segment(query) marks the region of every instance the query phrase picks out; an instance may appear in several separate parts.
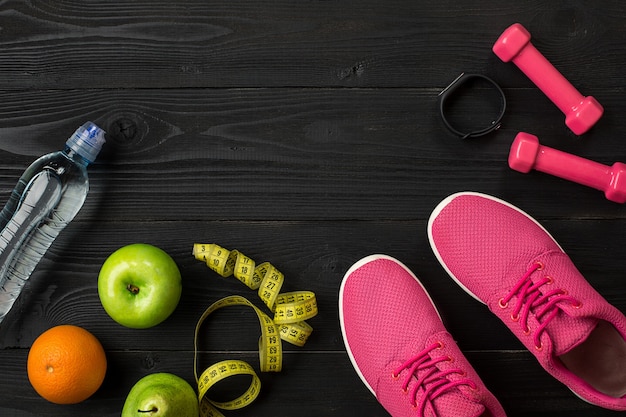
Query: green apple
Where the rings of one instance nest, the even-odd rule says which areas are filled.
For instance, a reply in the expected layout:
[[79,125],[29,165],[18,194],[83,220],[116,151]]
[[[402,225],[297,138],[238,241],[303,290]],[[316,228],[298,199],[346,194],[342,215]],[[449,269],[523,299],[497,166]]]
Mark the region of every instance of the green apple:
[[139,329],[153,327],[168,318],[178,305],[182,290],[181,274],[175,262],[166,252],[152,245],[141,243],[136,243],[119,248],[106,259],[101,268],[98,278],[98,293],[102,305],[111,318],[123,326]]
[[126,399],[120,417],[198,417],[199,411],[198,398],[194,389],[183,379],[171,373],[154,373],[141,378],[131,389]]

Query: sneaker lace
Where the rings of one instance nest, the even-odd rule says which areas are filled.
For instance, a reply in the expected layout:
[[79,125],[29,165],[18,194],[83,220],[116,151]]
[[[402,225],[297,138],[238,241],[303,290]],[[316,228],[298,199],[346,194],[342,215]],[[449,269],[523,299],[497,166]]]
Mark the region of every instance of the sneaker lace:
[[[452,368],[444,370],[440,370],[436,365],[443,362],[454,362],[453,358],[447,355],[435,357],[431,357],[431,352],[442,349],[444,346],[442,342],[436,342],[412,357],[394,370],[393,377],[397,379],[403,371],[407,371],[402,384],[402,388],[405,393],[409,395],[412,407],[417,409],[419,417],[425,417],[426,406],[428,405],[434,414],[437,415],[434,409],[433,402],[436,398],[460,385],[466,385],[475,390],[478,386],[471,380],[466,378],[460,378],[451,380],[447,377],[453,374],[458,374],[463,377],[467,374],[460,368]],[[409,386],[412,379],[417,381],[412,387],[409,393]],[[422,392],[421,396],[422,400],[418,402],[418,396],[421,390]]]
[[559,313],[562,309],[562,303],[568,303],[577,308],[581,306],[580,302],[568,294],[565,290],[558,288],[553,289],[544,293],[540,292],[540,288],[546,285],[552,285],[553,279],[548,275],[544,275],[536,281],[533,281],[531,277],[535,272],[543,270],[544,266],[541,262],[535,262],[528,270],[507,295],[499,300],[499,307],[506,308],[514,296],[517,296],[517,302],[511,314],[511,319],[519,322],[525,334],[530,334],[531,330],[528,324],[528,319],[532,311],[535,317],[540,323],[533,335],[533,341],[536,349],[541,350],[542,348],[541,336],[549,324]]

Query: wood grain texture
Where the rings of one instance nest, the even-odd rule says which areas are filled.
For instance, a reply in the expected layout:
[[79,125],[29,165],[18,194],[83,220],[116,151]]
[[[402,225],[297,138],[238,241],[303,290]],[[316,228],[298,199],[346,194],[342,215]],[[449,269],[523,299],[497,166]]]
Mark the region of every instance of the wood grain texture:
[[[190,255],[193,242],[215,243],[241,251],[259,262],[269,261],[285,274],[287,290],[312,290],[317,296],[321,314],[309,321],[315,331],[304,348],[285,346],[285,371],[263,376],[263,394],[252,406],[227,416],[387,416],[351,367],[341,336],[337,310],[339,286],[345,271],[361,257],[382,252],[404,261],[420,278],[435,302],[450,332],[511,417],[548,416],[612,416],[620,414],[586,404],[541,369],[532,356],[495,316],[461,290],[441,268],[427,242],[426,225],[431,211],[441,199],[456,191],[473,190],[499,196],[532,214],[557,239],[589,282],[611,303],[626,312],[625,272],[626,214],[623,206],[606,200],[602,192],[536,172],[523,174],[509,170],[506,160],[512,140],[520,130],[537,135],[543,144],[606,164],[626,160],[625,81],[626,9],[620,0],[492,1],[265,1],[6,1],[0,3],[0,204],[6,200],[21,173],[39,155],[59,149],[67,136],[86,120],[93,120],[107,131],[107,144],[95,164],[89,167],[91,191],[79,214],[50,247],[0,331],[0,417],[118,415],[129,388],[144,374],[161,371],[177,373],[193,384],[193,334],[197,319],[213,301],[237,293],[263,307],[256,294],[232,278],[222,279]],[[165,249],[179,265],[184,279],[183,297],[175,313],[159,327],[140,331],[120,327],[105,314],[97,295],[97,274],[106,257],[121,245],[147,242]],[[86,327],[103,342],[110,365],[103,387],[85,403],[68,407],[46,403],[30,388],[25,369],[28,350],[35,338],[50,326],[69,323]],[[501,63],[490,50],[497,36],[512,22],[521,22],[531,31],[535,45],[585,95],[593,95],[605,108],[605,115],[591,131],[579,138],[567,130],[562,113],[512,64]],[[446,131],[438,112],[438,93],[463,71],[490,75],[505,91],[508,106],[500,129],[484,138],[462,141]],[[258,324],[250,310],[219,311],[203,328],[199,342],[201,365],[228,358],[244,359],[257,367]],[[481,100],[454,115],[467,123],[489,123],[494,104]]]
[[[277,407],[286,415],[302,414],[308,416],[324,414],[348,415],[389,416],[362,384],[352,369],[347,356],[342,352],[334,352],[322,355],[287,353],[285,361],[289,368],[278,374],[261,374],[262,393],[252,407],[256,415],[275,415]],[[117,370],[134,369],[133,374],[122,371],[108,374],[98,395],[91,398],[80,404],[65,408],[66,414],[60,414],[56,405],[42,402],[23,377],[20,368],[7,366],[12,383],[3,378],[0,382],[0,388],[11,391],[20,401],[0,399],[0,412],[6,417],[53,415],[82,415],[96,413],[104,417],[118,417],[126,395],[134,383],[134,378],[156,372],[173,372],[193,383],[190,352],[167,352],[146,350],[129,352],[113,352],[108,362]],[[514,412],[506,415],[528,415],[565,417],[573,414],[595,416],[620,415],[614,412],[600,411],[579,400],[574,400],[572,393],[530,362],[533,358],[526,352],[491,353],[470,352],[467,356],[481,373],[481,377],[507,409],[515,408]],[[9,351],[2,355],[18,364],[26,359],[23,351]],[[511,378],[501,371],[503,367],[516,375],[517,390],[510,390]],[[527,392],[541,392],[550,401],[530,399]],[[255,355],[246,353],[235,355],[240,359],[254,363]],[[227,413],[233,416],[250,416],[250,408]],[[211,356],[217,361],[233,357],[218,353]]]
[[[98,220],[214,219],[247,220],[360,219],[425,219],[439,199],[462,188],[502,195],[515,204],[532,206],[537,217],[596,216],[623,218],[624,212],[620,206],[604,200],[601,192],[536,172],[525,175],[509,170],[506,160],[512,140],[520,130],[538,135],[544,144],[607,164],[615,163],[626,132],[619,116],[621,93],[603,90],[597,95],[607,108],[607,115],[583,138],[574,137],[566,128],[563,115],[543,94],[533,90],[507,90],[509,110],[499,131],[481,139],[461,141],[445,129],[437,111],[437,91],[404,89],[327,90],[292,89],[247,90],[143,90],[128,92],[92,91],[85,95],[63,91],[7,94],[0,108],[0,138],[7,183],[3,193],[7,198],[15,178],[41,152],[51,151],[59,146],[58,135],[69,135],[82,120],[93,119],[111,133],[103,155],[91,169],[91,194],[79,218],[90,210],[99,210]],[[551,198],[558,194],[561,204],[557,213]],[[535,184],[531,193],[518,193],[529,183]],[[64,112],[75,114],[69,119],[53,120]],[[15,114],[10,110],[23,105],[30,110]],[[538,120],[535,112],[546,113],[547,124]],[[468,110],[480,114],[481,108]]]
[[[176,1],[124,2],[9,1],[4,3],[0,24],[3,29],[0,44],[0,88],[13,89],[36,88],[145,88],[157,85],[165,87],[345,87],[426,87],[446,85],[446,72],[477,71],[484,72],[497,63],[490,51],[492,43],[511,22],[522,21],[535,36],[538,46],[568,75],[588,86],[620,87],[622,46],[626,33],[622,23],[626,14],[619,0],[603,1],[593,8],[588,1],[521,1],[514,4],[492,1],[452,1],[408,3],[401,0],[381,2],[375,0],[330,2],[324,1],[293,2],[283,1],[204,2],[206,1]],[[528,81],[516,74],[515,84],[528,86]],[[510,68],[499,65],[498,72],[515,74]]]

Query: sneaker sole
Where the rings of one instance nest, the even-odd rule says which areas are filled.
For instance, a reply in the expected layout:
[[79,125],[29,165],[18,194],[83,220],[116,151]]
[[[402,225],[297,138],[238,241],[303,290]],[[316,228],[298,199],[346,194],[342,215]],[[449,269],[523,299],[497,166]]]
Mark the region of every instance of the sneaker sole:
[[420,281],[412,271],[402,263],[396,259],[386,255],[379,255],[370,255],[356,262],[345,274],[340,285],[339,298],[339,317],[342,336],[349,358],[355,370],[365,386],[369,389],[372,394],[377,398],[375,391],[369,384],[362,373],[355,359],[350,346],[348,342],[344,325],[343,306],[345,284],[348,278],[354,271],[371,262],[382,259],[392,261],[404,269],[416,282],[423,290],[438,316],[443,323],[441,316],[428,292]]
[[459,192],[449,196],[440,202],[435,208],[431,214],[428,222],[427,229],[428,237],[431,248],[439,262],[448,274],[464,291],[475,299],[483,304],[487,304],[473,293],[464,285],[460,281],[447,267],[435,245],[432,233],[432,226],[434,221],[445,207],[452,201],[460,196],[478,196],[504,205],[518,212],[533,222],[549,236],[553,240],[560,250],[564,252],[561,247],[547,230],[532,217],[529,214],[510,203],[492,196],[476,192]]

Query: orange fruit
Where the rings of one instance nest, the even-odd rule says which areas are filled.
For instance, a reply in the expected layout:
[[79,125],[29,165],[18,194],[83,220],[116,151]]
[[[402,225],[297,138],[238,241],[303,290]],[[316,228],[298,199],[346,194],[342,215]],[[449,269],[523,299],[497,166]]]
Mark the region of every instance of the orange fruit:
[[60,325],[47,330],[36,339],[30,349],[27,360],[27,370],[29,381],[37,393],[46,400],[59,404],[74,404],[85,400],[97,391],[104,379],[106,373],[107,363],[104,349],[98,340],[92,333],[80,327],[72,325]]

